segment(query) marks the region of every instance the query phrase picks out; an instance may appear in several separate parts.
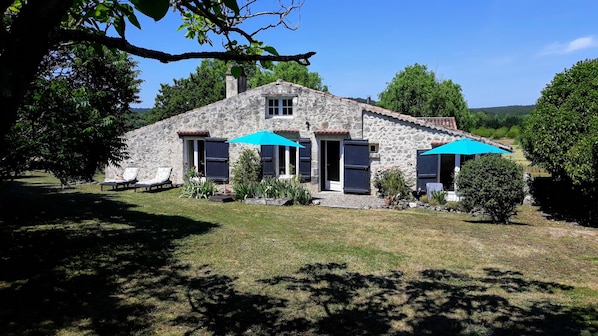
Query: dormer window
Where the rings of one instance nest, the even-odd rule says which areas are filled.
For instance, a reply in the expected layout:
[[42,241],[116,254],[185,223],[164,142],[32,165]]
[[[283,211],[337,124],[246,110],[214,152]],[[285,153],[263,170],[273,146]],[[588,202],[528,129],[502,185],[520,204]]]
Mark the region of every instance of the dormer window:
[[287,98],[267,98],[267,117],[271,118],[274,117],[289,117],[293,116],[293,98],[285,97]]

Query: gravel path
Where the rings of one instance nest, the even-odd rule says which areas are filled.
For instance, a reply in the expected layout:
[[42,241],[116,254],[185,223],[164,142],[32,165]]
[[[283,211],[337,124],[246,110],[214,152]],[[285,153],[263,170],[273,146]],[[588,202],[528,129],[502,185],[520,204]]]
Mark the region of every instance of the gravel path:
[[372,195],[367,195],[345,194],[341,192],[323,191],[325,192],[319,192],[312,195],[314,204],[318,204],[322,206],[342,208],[361,209],[367,209],[386,208],[386,206],[383,199]]

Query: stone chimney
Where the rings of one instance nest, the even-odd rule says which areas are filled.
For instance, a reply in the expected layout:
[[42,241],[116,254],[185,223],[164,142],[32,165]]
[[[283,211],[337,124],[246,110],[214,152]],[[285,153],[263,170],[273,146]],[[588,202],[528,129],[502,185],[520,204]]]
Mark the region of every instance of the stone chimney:
[[231,73],[231,69],[233,65],[230,65],[226,74],[226,98],[234,96],[238,94],[246,91],[247,85],[247,80],[246,75],[242,67],[242,72],[239,78],[235,78]]

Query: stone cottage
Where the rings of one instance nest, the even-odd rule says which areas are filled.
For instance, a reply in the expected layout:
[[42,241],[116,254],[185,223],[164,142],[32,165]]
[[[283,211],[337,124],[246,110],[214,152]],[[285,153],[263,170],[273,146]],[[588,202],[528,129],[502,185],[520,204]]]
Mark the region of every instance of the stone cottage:
[[[227,97],[222,100],[126,133],[126,140],[130,157],[118,166],[106,166],[106,177],[117,175],[125,166],[137,166],[141,168],[137,177],[141,180],[153,177],[159,166],[173,167],[171,178],[174,184],[183,184],[186,172],[193,166],[208,179],[220,182],[230,181],[232,168],[242,150],[248,147],[258,150],[262,158],[265,176],[284,178],[299,174],[307,187],[314,191],[336,191],[348,193],[373,194],[372,182],[375,172],[392,167],[399,167],[415,189],[425,189],[426,182],[441,182],[450,189],[455,162],[467,160],[450,155],[419,156],[420,153],[437,145],[467,137],[509,150],[509,147],[459,130],[450,122],[412,117],[280,80],[254,89],[244,90],[245,79],[227,76]],[[233,138],[266,129],[302,144],[304,148],[273,146],[259,146],[226,142]]]

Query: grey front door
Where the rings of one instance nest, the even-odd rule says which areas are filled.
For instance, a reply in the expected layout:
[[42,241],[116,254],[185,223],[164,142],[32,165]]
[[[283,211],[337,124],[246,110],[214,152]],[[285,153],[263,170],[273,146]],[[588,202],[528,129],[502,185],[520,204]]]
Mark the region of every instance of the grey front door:
[[343,189],[345,193],[370,194],[370,169],[369,148],[369,144],[367,140],[344,140],[344,187]]
[[228,182],[229,178],[229,143],[226,142],[226,139],[220,138],[205,138],[205,168],[206,178],[213,181]]
[[299,173],[301,177],[301,182],[311,181],[311,151],[312,153],[311,140],[308,138],[301,138],[299,142],[305,148],[299,148]]
[[433,183],[438,182],[439,162],[438,155],[419,155],[428,150],[417,150],[417,164],[416,168],[417,174],[417,178],[416,185],[417,191],[426,192],[426,183]]

